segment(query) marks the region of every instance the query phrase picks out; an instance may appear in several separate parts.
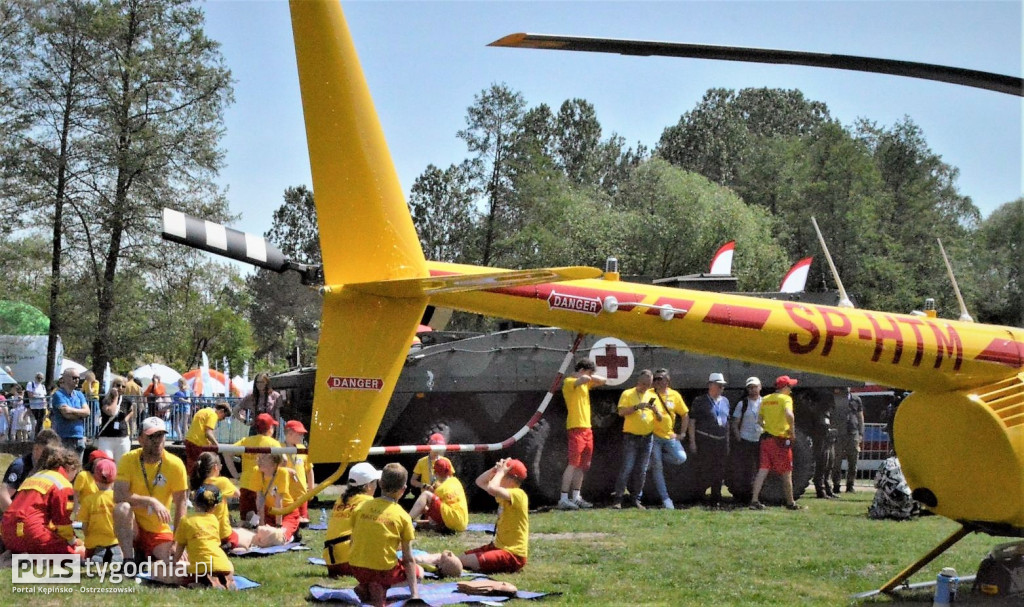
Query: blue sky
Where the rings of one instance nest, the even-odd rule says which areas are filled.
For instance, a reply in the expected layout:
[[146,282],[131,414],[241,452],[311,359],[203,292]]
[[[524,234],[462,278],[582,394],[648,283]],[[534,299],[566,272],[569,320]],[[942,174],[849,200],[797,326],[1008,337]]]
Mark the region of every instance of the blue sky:
[[[544,102],[556,109],[566,98],[581,97],[593,103],[606,136],[616,132],[630,142],[654,147],[663,129],[693,107],[708,88],[780,87],[801,89],[808,98],[825,102],[834,117],[849,125],[860,116],[888,126],[908,115],[922,128],[931,148],[960,171],[959,186],[987,215],[999,205],[1022,195],[1022,98],[935,82],[835,70],[678,59],[490,48],[486,44],[506,34],[520,32],[628,38],[813,51],[919,61],[1018,75],[1022,72],[1022,2],[750,2],[732,1],[620,2],[361,2],[342,3],[405,192],[430,162],[443,168],[468,156],[464,143],[456,137],[475,95],[496,82],[522,92],[530,107]],[[286,186],[311,184],[287,4],[282,1],[213,1],[205,4],[208,35],[218,41],[235,79],[235,103],[226,113],[227,166],[219,180],[227,186],[232,211],[242,217],[232,226],[262,235],[268,228]]]

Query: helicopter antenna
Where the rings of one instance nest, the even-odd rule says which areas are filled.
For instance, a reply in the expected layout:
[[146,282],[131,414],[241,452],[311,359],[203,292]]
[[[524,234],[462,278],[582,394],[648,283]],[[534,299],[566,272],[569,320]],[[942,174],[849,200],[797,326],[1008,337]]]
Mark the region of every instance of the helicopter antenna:
[[953,272],[951,265],[940,239],[936,238],[945,263],[948,275],[951,281],[960,309],[960,315],[959,320],[963,322],[974,322],[974,320],[968,312],[956,279]]
[[837,270],[832,259],[829,251],[815,218],[812,215],[811,220],[821,246],[830,269],[839,291],[840,299],[838,303],[838,307],[847,308],[851,308],[855,307],[852,302],[848,297]]

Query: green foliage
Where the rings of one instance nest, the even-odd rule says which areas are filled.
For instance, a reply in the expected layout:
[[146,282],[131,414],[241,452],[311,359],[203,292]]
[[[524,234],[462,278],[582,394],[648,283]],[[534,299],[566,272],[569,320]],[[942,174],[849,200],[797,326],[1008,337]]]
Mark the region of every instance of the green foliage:
[[978,233],[977,263],[973,264],[973,273],[977,291],[975,295],[976,307],[970,310],[978,321],[1024,328],[1024,197],[1001,206],[981,223]]
[[41,335],[46,334],[49,326],[49,320],[39,309],[27,304],[14,301],[0,300],[0,335]]
[[[259,328],[254,337],[257,357],[268,361],[269,369],[282,369],[295,364],[295,350],[299,350],[299,362],[305,365],[315,364],[322,300],[313,288],[302,284],[299,275],[294,272],[276,273],[262,269],[249,276],[247,284],[251,297],[248,307],[253,326]],[[313,193],[304,186],[286,188],[283,204],[275,211],[273,227],[265,235],[267,240],[279,247],[292,259],[307,263],[319,264],[321,259],[316,209]]]
[[474,225],[473,202],[479,191],[472,183],[472,169],[469,162],[458,165],[453,165],[443,171],[431,164],[413,183],[409,200],[410,211],[419,235],[421,245],[427,258],[435,261],[463,262],[476,258],[473,229]]

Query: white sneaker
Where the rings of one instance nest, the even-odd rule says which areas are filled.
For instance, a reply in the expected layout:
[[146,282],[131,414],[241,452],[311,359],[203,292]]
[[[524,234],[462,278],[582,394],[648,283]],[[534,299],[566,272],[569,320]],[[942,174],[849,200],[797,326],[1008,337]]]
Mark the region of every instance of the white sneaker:
[[674,505],[671,499],[667,499],[663,501],[663,508],[667,510],[675,510]]
[[571,500],[579,509],[589,509],[593,508],[593,504],[585,500],[581,497]]
[[578,510],[580,507],[573,501],[567,498],[562,498],[557,502],[556,508],[560,510]]

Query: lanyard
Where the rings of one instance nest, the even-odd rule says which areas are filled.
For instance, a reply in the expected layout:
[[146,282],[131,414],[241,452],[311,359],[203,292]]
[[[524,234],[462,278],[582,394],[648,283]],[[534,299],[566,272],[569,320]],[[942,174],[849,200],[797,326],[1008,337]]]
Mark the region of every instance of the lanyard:
[[[140,455],[140,466],[147,491],[151,497],[155,497],[149,481],[141,454]],[[162,467],[163,462],[163,458],[160,459],[154,478],[154,485],[158,481]]]
[[276,468],[275,471],[267,483],[266,489],[261,491],[261,496],[266,503],[266,498],[268,494],[273,487],[276,480],[277,472]]

